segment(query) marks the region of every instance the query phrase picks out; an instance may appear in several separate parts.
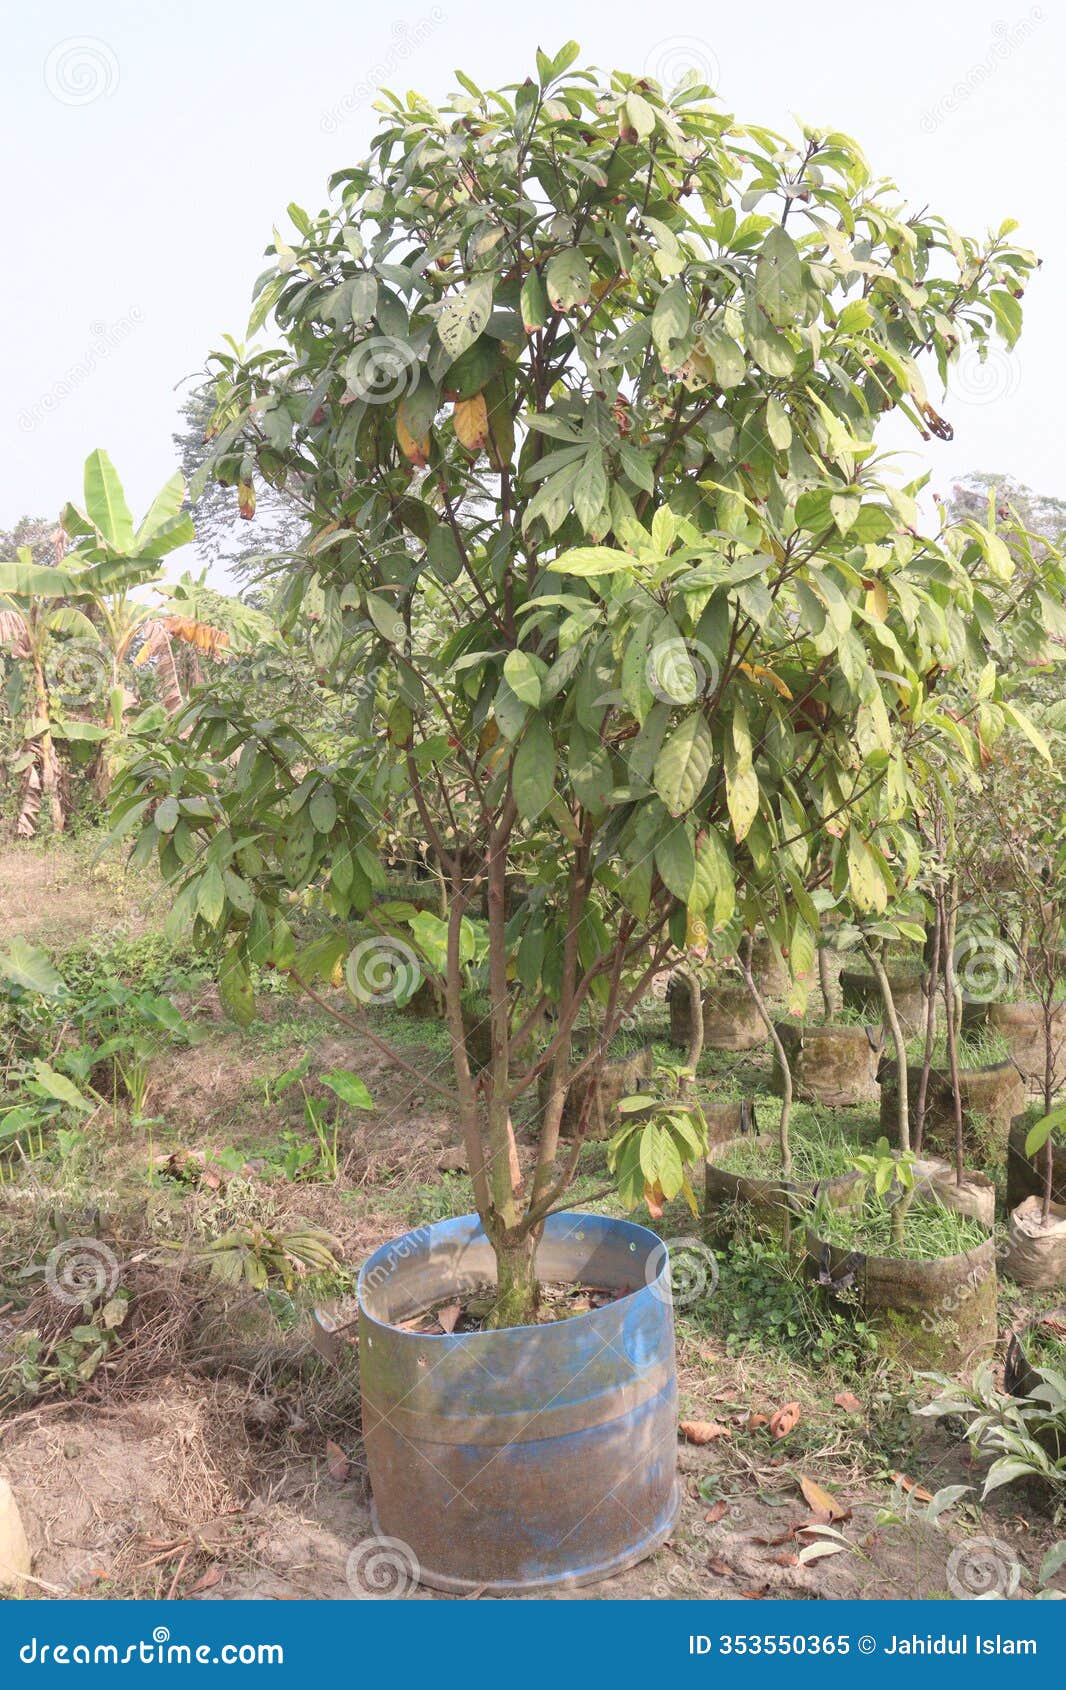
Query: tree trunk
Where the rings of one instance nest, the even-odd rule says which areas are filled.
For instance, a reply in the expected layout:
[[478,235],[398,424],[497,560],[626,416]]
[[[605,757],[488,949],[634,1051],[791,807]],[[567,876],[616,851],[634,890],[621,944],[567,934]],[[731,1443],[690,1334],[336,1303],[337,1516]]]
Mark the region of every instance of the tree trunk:
[[954,946],[956,926],[954,899],[947,915],[944,980],[946,1016],[946,1037],[953,1102],[955,1130],[954,1138],[956,1181],[961,1186],[964,1172],[963,1107],[959,1074],[957,1040],[958,1028],[956,1013],[958,1006],[958,992],[954,961]]
[[742,973],[749,992],[757,1008],[773,1044],[782,1075],[782,1110],[778,1136],[782,1176],[786,1179],[791,1178],[793,1168],[789,1133],[790,1119],[793,1103],[793,1081],[786,1051],[764,1000],[755,982],[752,969],[752,941],[750,935],[744,935],[739,954]]
[[943,924],[942,894],[938,887],[936,898],[932,943],[929,947],[929,968],[927,986],[923,1056],[915,1109],[913,1140],[915,1152],[920,1153],[924,1135],[924,1124],[933,1051],[936,1033],[937,989],[939,983]]
[[697,1069],[702,1055],[704,1042],[703,1000],[701,984],[695,969],[685,966],[681,972],[687,988],[690,1014],[690,1036],[684,1064],[690,1075],[683,1088],[683,1094],[690,1097],[695,1091]]
[[903,1152],[910,1151],[909,1102],[906,1045],[888,976],[882,958],[864,940],[863,949],[878,983],[895,1050],[899,1080],[898,1089],[898,1148]]
[[828,1022],[832,1017],[833,1011],[831,979],[828,952],[827,947],[823,944],[819,944],[817,951],[819,982],[825,1018]]
[[497,1283],[497,1298],[487,1324],[495,1329],[534,1324],[540,1299],[540,1292],[535,1261],[537,1237],[528,1232],[518,1238],[490,1227],[489,1233],[496,1259]]

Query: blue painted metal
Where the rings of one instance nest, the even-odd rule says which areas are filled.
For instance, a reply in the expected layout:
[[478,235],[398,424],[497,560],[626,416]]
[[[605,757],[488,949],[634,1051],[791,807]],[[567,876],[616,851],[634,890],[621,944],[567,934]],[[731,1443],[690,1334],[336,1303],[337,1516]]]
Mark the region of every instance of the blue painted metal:
[[677,1388],[667,1247],[638,1224],[595,1215],[566,1213],[549,1217],[536,1261],[541,1279],[606,1289],[615,1295],[605,1306],[556,1322],[489,1332],[425,1335],[396,1325],[470,1287],[494,1281],[494,1256],[476,1215],[415,1230],[381,1248],[363,1265],[358,1284],[363,1423],[377,1531],[408,1544],[420,1563],[422,1583],[453,1592],[480,1588],[503,1594],[593,1582],[634,1564],[662,1544],[675,1522],[679,1501],[676,1477]]

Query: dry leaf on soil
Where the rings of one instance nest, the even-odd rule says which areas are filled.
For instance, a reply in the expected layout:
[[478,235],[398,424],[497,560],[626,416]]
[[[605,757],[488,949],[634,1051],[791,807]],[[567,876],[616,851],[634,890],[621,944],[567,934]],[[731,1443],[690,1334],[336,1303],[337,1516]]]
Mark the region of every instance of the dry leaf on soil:
[[841,1391],[833,1397],[834,1404],[849,1414],[861,1413],[862,1405],[859,1399],[850,1391]]
[[893,1481],[899,1484],[903,1490],[913,1496],[915,1500],[928,1503],[933,1501],[932,1493],[912,1479],[902,1473],[893,1471],[889,1474]]
[[796,1401],[783,1405],[775,1411],[770,1420],[770,1430],[774,1439],[778,1440],[788,1435],[794,1428],[800,1419],[801,1413],[800,1406]]
[[706,1513],[704,1517],[705,1524],[715,1524],[721,1521],[728,1511],[728,1505],[723,1499],[719,1499]]
[[350,1469],[350,1464],[343,1450],[333,1440],[327,1440],[326,1446],[327,1464],[327,1470],[330,1477],[338,1482],[342,1482],[347,1479]]
[[731,1430],[715,1420],[681,1421],[679,1429],[682,1435],[690,1442],[696,1445],[705,1445],[721,1437],[731,1437]]
[[819,1523],[832,1523],[849,1519],[851,1511],[816,1481],[802,1474],[799,1479],[800,1488],[805,1499]]

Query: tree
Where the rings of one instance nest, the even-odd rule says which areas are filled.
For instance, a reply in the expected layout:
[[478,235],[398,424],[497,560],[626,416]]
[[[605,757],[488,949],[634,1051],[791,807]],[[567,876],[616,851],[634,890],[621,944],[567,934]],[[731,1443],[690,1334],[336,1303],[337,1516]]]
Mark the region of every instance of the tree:
[[[116,819],[179,888],[176,907],[206,944],[224,940],[222,994],[238,1016],[252,1013],[249,963],[273,963],[333,1008],[319,983],[347,975],[355,1023],[368,1028],[361,958],[405,955],[441,989],[451,1038],[453,1085],[423,1077],[454,1104],[498,1274],[497,1322],[524,1322],[536,1308],[535,1242],[577,1169],[584,1123],[561,1155],[562,1108],[578,1079],[590,1096],[610,1038],[694,917],[751,931],[762,918],[782,951],[812,953],[819,917],[805,881],[823,845],[832,890],[876,916],[895,889],[880,833],[914,805],[917,751],[970,738],[977,675],[991,662],[990,587],[1011,575],[1013,559],[995,532],[921,533],[915,492],[891,482],[874,440],[881,414],[898,410],[927,435],[951,432],[928,402],[920,365],[928,349],[942,374],[963,343],[1015,338],[1032,257],[1013,243],[1009,223],[980,243],[901,205],[845,135],[806,129],[797,144],[721,113],[697,81],[666,94],[651,80],[574,70],[573,43],[518,85],[486,94],[469,80],[443,105],[386,95],[370,159],[333,177],[340,205],[315,217],[292,205],[293,245],[278,236],[256,288],[250,338],[274,315],[280,346],[215,355],[220,402],[212,471],[250,495],[252,477],[299,494],[311,527],[282,597],[321,593],[316,657],[342,694],[368,674],[342,755],[325,763],[303,735],[257,716],[254,698],[197,699],[130,773]],[[446,885],[446,917],[379,902],[381,835],[407,792]],[[615,1160],[627,1203],[682,1193],[699,1136],[665,1132],[655,1110]],[[490,1060],[478,1071],[463,1009],[474,954],[485,955]],[[542,1083],[544,1107],[532,1165],[515,1169],[510,1118],[515,1102]],[[297,888],[331,920],[328,932],[300,950],[288,920]],[[594,1012],[592,1048],[573,1049],[572,1034]],[[993,662],[985,710],[1002,711]],[[525,1047],[546,1014],[549,1032],[530,1057]]]

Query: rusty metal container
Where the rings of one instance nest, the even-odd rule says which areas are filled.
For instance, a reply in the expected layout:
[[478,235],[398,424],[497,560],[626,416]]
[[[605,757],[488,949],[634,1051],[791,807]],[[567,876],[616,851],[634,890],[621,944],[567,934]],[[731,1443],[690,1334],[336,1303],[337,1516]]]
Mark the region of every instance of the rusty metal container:
[[410,1547],[423,1584],[454,1593],[477,1589],[504,1595],[590,1583],[622,1570],[650,1554],[668,1537],[678,1513],[675,1352],[668,1256],[664,1243],[640,1225],[596,1215],[563,1213],[548,1217],[537,1265],[542,1281],[583,1284],[612,1292],[614,1301],[559,1321],[498,1331],[426,1335],[399,1329],[398,1324],[463,1290],[494,1280],[494,1257],[476,1215],[418,1229],[379,1249],[364,1265],[358,1281],[361,1389],[375,1531]]

